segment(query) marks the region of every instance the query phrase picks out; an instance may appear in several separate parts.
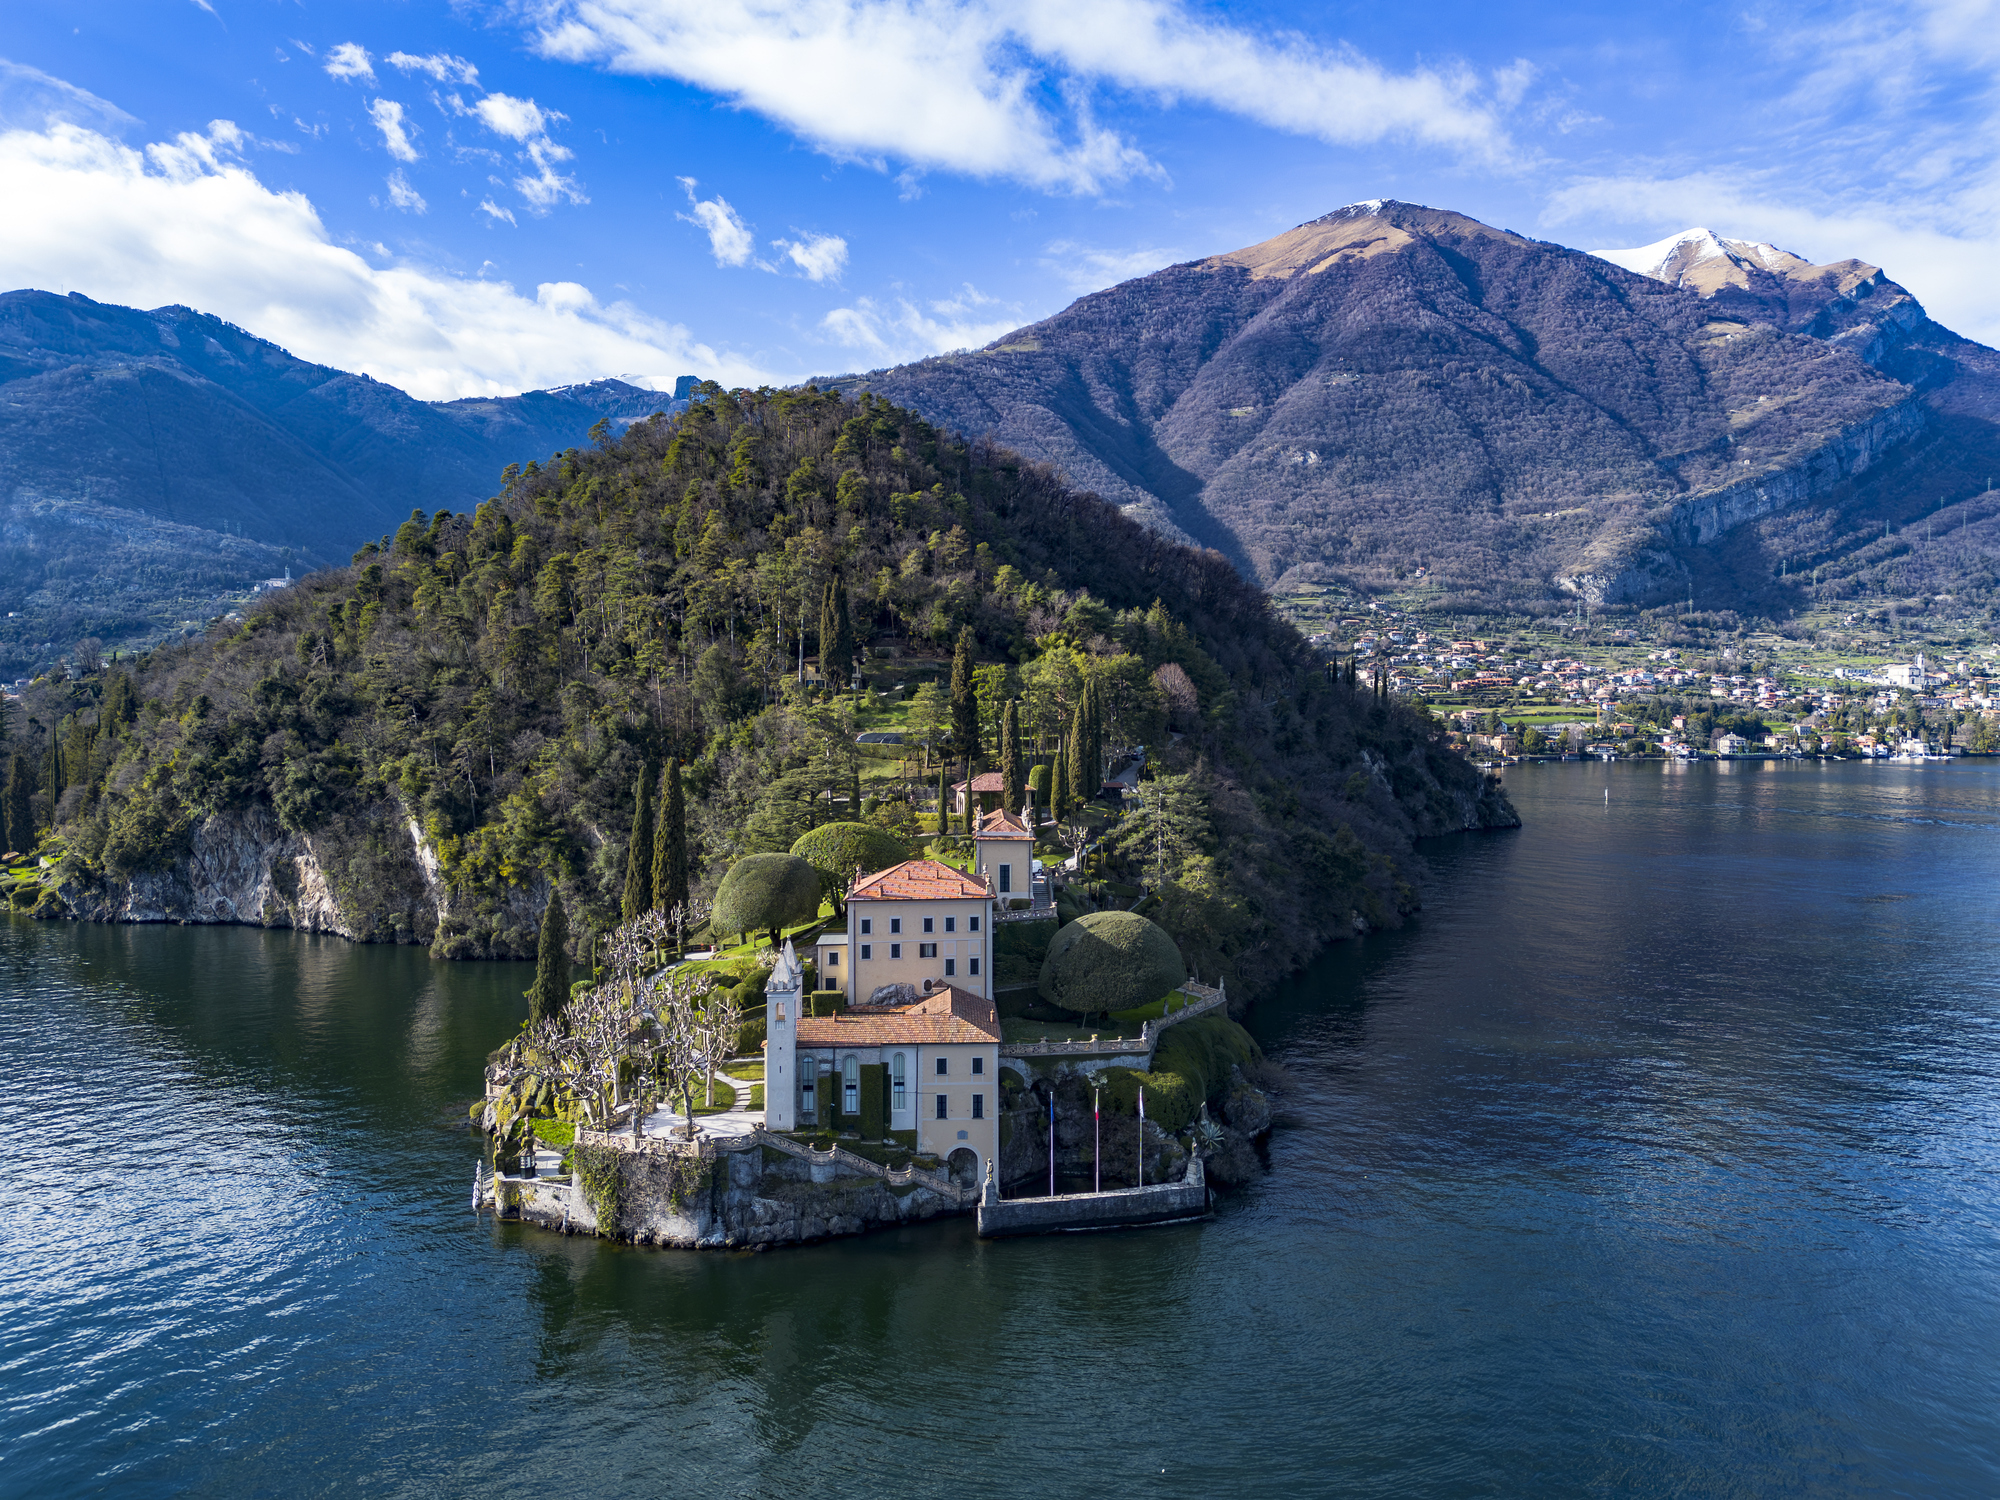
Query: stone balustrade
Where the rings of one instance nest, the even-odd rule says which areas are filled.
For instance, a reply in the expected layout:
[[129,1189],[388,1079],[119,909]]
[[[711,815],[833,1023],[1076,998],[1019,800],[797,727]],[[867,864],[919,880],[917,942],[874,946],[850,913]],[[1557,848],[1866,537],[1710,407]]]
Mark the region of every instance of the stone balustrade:
[[1146,1021],[1137,1038],[1121,1037],[1082,1041],[1059,1041],[1004,1044],[1000,1050],[1002,1058],[1046,1058],[1123,1056],[1143,1054],[1149,1063],[1161,1035],[1168,1027],[1226,1007],[1227,999],[1224,989],[1205,986],[1189,981],[1178,992],[1190,996],[1190,1003],[1161,1017]]

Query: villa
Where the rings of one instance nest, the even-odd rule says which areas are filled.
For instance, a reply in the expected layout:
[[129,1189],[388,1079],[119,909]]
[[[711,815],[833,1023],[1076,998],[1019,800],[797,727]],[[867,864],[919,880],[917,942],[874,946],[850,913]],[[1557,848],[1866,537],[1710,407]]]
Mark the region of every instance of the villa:
[[802,1014],[804,971],[788,940],[766,985],[766,1129],[779,1132],[809,1129],[858,1134],[865,1139],[892,1139],[944,1162],[963,1185],[979,1183],[998,1150],[1000,1024],[994,1002],[985,995],[926,979],[924,996],[913,1003],[843,1008],[830,1015]]

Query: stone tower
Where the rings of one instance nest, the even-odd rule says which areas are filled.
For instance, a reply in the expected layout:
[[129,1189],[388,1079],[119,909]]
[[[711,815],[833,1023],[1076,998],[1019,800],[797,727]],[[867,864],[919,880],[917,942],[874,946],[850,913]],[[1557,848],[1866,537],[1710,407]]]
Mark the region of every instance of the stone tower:
[[766,985],[765,1104],[766,1128],[777,1132],[795,1129],[799,1087],[796,1073],[796,1029],[804,996],[804,974],[790,939],[786,940]]

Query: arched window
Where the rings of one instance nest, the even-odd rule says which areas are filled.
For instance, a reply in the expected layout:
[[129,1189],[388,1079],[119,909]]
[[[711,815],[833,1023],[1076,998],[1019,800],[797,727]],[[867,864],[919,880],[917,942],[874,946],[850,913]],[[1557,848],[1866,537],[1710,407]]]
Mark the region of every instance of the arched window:
[[858,1061],[852,1054],[844,1060],[842,1071],[844,1104],[843,1113],[850,1116],[859,1115],[858,1086]]
[[907,1108],[906,1083],[906,1054],[900,1052],[893,1054],[891,1066],[892,1084],[892,1110],[900,1112]]

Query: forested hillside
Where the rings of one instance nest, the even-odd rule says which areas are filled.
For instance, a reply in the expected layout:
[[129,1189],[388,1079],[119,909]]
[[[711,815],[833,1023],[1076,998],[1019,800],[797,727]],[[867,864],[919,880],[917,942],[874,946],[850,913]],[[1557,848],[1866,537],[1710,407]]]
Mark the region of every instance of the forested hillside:
[[[1168,925],[1199,972],[1268,981],[1359,920],[1392,924],[1414,901],[1411,836],[1514,821],[1496,787],[1444,746],[1439,725],[1332,674],[1225,559],[1168,542],[1008,453],[970,445],[887,403],[817,391],[725,393],[711,386],[691,410],[506,473],[503,491],[468,514],[414,515],[390,542],[270,598],[202,643],[156,651],[135,672],[38,685],[15,773],[32,780],[36,825],[53,820],[59,891],[43,907],[104,919],[244,920],[427,943],[444,956],[529,953],[549,886],[560,886],[581,942],[617,919],[639,784],[684,761],[697,884],[710,890],[736,855],[789,848],[803,831],[859,811],[907,838],[917,836],[938,766],[865,759],[854,730],[963,648],[979,684],[977,723],[952,731],[951,754],[990,757],[1006,700],[1017,699],[1028,750],[1051,750],[1093,680],[1108,754],[1143,741],[1170,789],[1150,851]],[[833,691],[860,668],[863,692]]]
[[665,396],[615,381],[503,398],[428,403],[367,377],[311,363],[221,320],[184,307],[138,310],[35,291],[0,293],[0,678],[45,667],[89,636],[110,647],[223,612],[216,598],[244,592],[254,580],[341,561],[366,538],[390,531],[413,506],[467,508],[489,492],[492,475],[508,462],[579,442],[599,419],[620,426],[668,405]]

